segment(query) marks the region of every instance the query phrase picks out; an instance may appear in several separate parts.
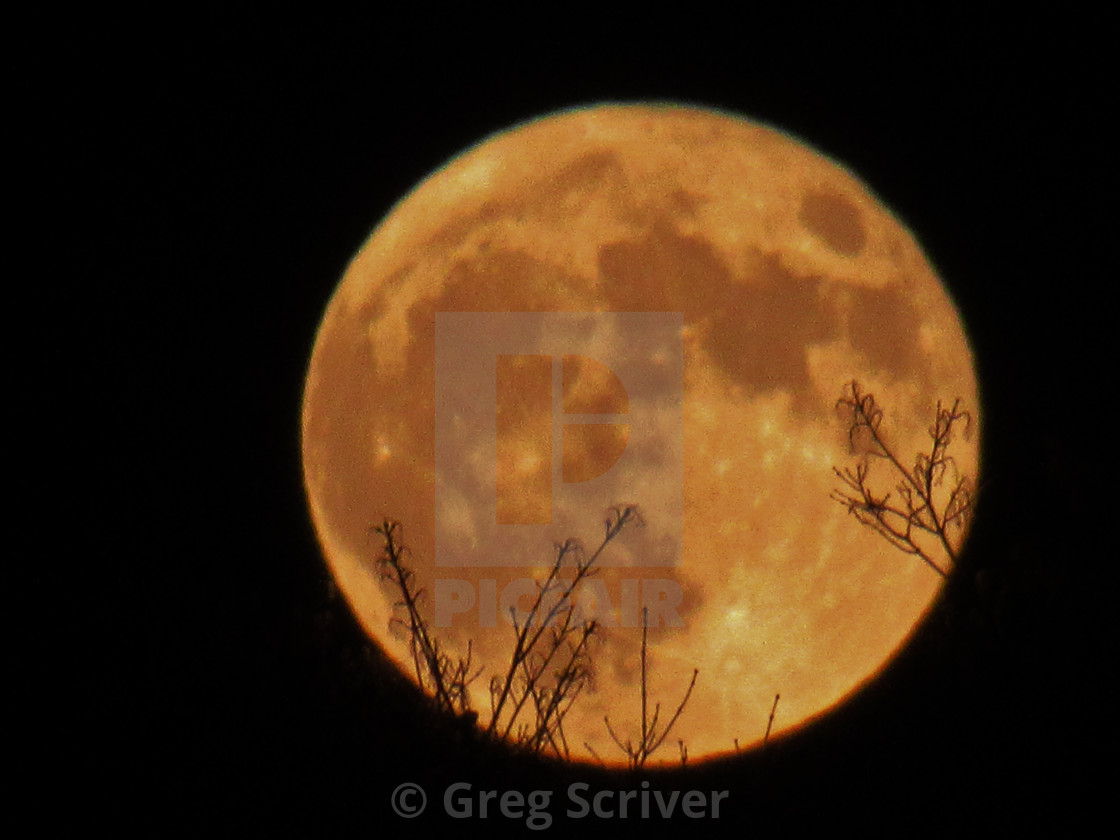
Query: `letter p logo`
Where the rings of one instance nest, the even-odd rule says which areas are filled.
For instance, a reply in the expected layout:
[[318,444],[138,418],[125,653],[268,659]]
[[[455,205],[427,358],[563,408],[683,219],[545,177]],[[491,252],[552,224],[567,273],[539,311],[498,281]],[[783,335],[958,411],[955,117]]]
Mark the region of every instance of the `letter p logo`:
[[683,510],[683,388],[682,317],[674,313],[436,313],[435,493],[437,566],[514,566],[547,564],[552,543],[576,536],[592,544],[605,511],[616,504],[638,504],[647,526],[637,553],[617,562],[626,565],[675,565],[679,552]]

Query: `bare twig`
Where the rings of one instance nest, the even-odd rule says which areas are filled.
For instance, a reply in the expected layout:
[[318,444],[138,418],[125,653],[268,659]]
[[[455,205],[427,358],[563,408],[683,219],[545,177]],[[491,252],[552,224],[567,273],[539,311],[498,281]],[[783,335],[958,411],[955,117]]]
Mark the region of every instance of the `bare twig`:
[[[842,485],[831,494],[862,524],[872,529],[899,550],[918,557],[929,567],[944,577],[956,561],[973,507],[972,481],[958,472],[954,458],[947,453],[955,432],[963,424],[966,432],[971,424],[971,415],[962,409],[959,398],[949,407],[938,401],[934,421],[929,429],[930,447],[916,456],[913,468],[906,468],[880,432],[883,412],[872,394],[863,392],[858,382],[851,381],[837,404],[850,410],[849,442],[852,452],[863,451],[863,457],[854,467],[832,468]],[[886,461],[893,476],[893,490],[883,493],[871,489],[871,463],[876,459]]]
[[776,694],[774,700],[769,716],[766,730],[763,741],[764,746],[768,742],[775,716],[777,706],[780,698],[780,694]]
[[[595,573],[594,565],[610,542],[630,523],[641,521],[635,506],[613,507],[606,520],[604,538],[596,550],[586,558],[578,541],[570,540],[556,546],[556,558],[544,582],[539,584],[533,604],[521,622],[511,608],[514,629],[514,647],[504,676],[491,678],[491,717],[487,730],[488,735],[516,739],[535,752],[545,750],[567,757],[568,749],[562,726],[563,719],[590,675],[588,644],[597,627],[595,620],[579,621],[575,607],[574,594],[583,581]],[[530,727],[522,721],[521,714],[531,702],[535,717],[534,725]],[[567,566],[575,567],[572,578],[562,578],[560,572]],[[545,675],[552,666],[554,681],[546,687]]]
[[405,551],[399,539],[401,527],[398,522],[387,519],[373,530],[384,538],[384,550],[378,561],[382,576],[394,584],[401,597],[395,606],[404,608],[406,617],[402,619],[394,617],[393,621],[405,627],[408,633],[414,668],[419,684],[435,697],[438,708],[449,713],[464,715],[471,713],[469,687],[482,670],[472,671],[472,646],[468,643],[467,656],[454,660],[440,649],[438,641],[432,637],[420,612],[419,605],[425,590],[415,588],[415,575],[403,562]]
[[583,744],[584,746],[600,765],[605,766],[605,763],[602,759],[597,752],[588,742],[584,741]]
[[[662,729],[658,730],[658,723],[661,707],[660,703],[655,704],[652,718],[648,717],[647,665],[648,608],[643,607],[642,643],[641,648],[641,738],[636,746],[629,738],[624,742],[610,725],[609,716],[604,716],[604,722],[613,742],[627,755],[631,768],[643,767],[650,755],[658,749],[672,730],[689,699],[698,677],[698,669],[694,669],[687,689],[678,707],[668,722]],[[680,741],[682,763],[686,760],[687,750]]]
[[[575,539],[556,546],[556,557],[544,581],[538,583],[532,607],[521,617],[511,608],[515,644],[506,670],[490,679],[491,716],[483,731],[487,737],[508,739],[533,752],[548,752],[564,758],[571,757],[562,722],[591,676],[590,643],[599,626],[594,620],[579,618],[573,598],[580,584],[595,573],[594,565],[610,542],[629,524],[642,521],[635,506],[619,506],[608,511],[603,541],[589,557]],[[378,564],[381,574],[401,596],[395,606],[405,614],[391,619],[408,633],[414,670],[419,684],[435,698],[438,709],[473,720],[478,716],[471,708],[469,687],[484,669],[472,669],[472,645],[468,643],[466,656],[454,659],[442,650],[419,610],[425,591],[416,586],[415,575],[404,560],[406,552],[400,541],[400,524],[388,519],[372,530],[381,535],[385,544]],[[567,569],[575,570],[569,578],[561,574]]]

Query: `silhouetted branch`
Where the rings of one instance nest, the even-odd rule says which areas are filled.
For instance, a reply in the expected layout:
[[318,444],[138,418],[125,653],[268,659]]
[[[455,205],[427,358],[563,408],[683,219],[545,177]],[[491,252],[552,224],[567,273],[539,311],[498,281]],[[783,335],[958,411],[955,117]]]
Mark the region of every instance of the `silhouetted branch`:
[[584,746],[600,765],[605,766],[605,763],[602,759],[597,752],[588,742],[584,741],[583,744]]
[[482,671],[471,671],[473,649],[469,642],[466,657],[454,660],[440,649],[439,643],[431,636],[419,609],[419,603],[425,592],[414,587],[415,575],[403,562],[404,549],[399,540],[400,524],[387,519],[373,530],[384,538],[383,553],[377,561],[383,577],[394,584],[401,597],[396,606],[405,608],[406,618],[402,620],[394,617],[393,621],[405,627],[408,632],[414,668],[419,684],[435,697],[437,705],[441,710],[458,715],[471,714],[469,687]]
[[[879,534],[892,545],[905,553],[915,555],[944,578],[949,572],[934,556],[933,546],[939,545],[950,565],[955,563],[973,506],[972,484],[967,477],[958,473],[955,460],[947,453],[954,434],[963,422],[966,433],[971,424],[971,415],[960,407],[959,398],[948,408],[938,401],[934,422],[929,428],[929,450],[918,453],[912,468],[906,468],[885,439],[880,429],[883,413],[873,395],[863,392],[858,382],[851,381],[837,404],[852,412],[848,432],[851,451],[864,453],[856,467],[832,468],[842,486],[831,495],[863,524]],[[893,477],[893,489],[888,492],[874,492],[869,484],[873,458],[887,462]]]
[[[623,741],[611,726],[608,715],[603,718],[608,732],[614,743],[627,755],[631,768],[643,767],[650,755],[658,749],[672,730],[689,699],[698,677],[698,669],[694,669],[689,685],[680,703],[668,723],[660,731],[657,726],[661,708],[660,703],[655,704],[652,720],[648,715],[647,670],[648,608],[643,607],[643,616],[641,654],[641,737],[636,747],[630,739]],[[687,750],[680,741],[682,765],[687,757]]]
[[773,705],[770,712],[766,730],[763,741],[764,746],[768,741],[775,716],[778,703],[780,698],[780,694],[776,694],[774,700]]
[[[568,748],[562,725],[563,717],[581,691],[590,673],[587,644],[598,626],[593,620],[581,622],[576,617],[574,594],[583,581],[595,573],[594,565],[606,547],[628,524],[641,521],[637,509],[633,505],[611,508],[605,523],[604,538],[596,550],[587,558],[577,540],[570,540],[556,546],[556,557],[544,582],[538,583],[536,596],[523,622],[519,622],[515,610],[511,609],[514,628],[514,647],[504,677],[493,677],[490,684],[491,717],[486,733],[506,738],[513,737],[533,751],[548,749],[558,755],[568,756]],[[531,703],[535,722],[531,727],[521,721],[521,714]],[[574,564],[574,575],[570,578],[560,577],[561,570]],[[555,682],[550,686],[545,686],[545,676],[551,666]]]
[[[590,643],[599,626],[595,620],[578,618],[574,597],[579,586],[597,571],[594,567],[608,544],[629,524],[642,522],[635,506],[617,506],[608,511],[603,541],[588,557],[576,539],[555,546],[556,556],[543,583],[539,580],[532,606],[522,617],[511,607],[514,645],[506,670],[490,679],[491,716],[484,730],[488,737],[510,739],[532,752],[550,752],[563,758],[571,757],[562,722],[591,677]],[[478,715],[471,709],[469,687],[484,669],[472,669],[473,646],[468,642],[466,657],[454,659],[443,652],[424,620],[419,606],[426,592],[416,586],[414,573],[405,562],[399,523],[387,519],[373,530],[384,538],[383,552],[377,562],[381,575],[401,596],[394,606],[404,611],[404,617],[393,616],[392,622],[404,628],[408,634],[414,670],[419,684],[435,698],[438,709],[476,721]],[[570,578],[561,573],[572,569]]]

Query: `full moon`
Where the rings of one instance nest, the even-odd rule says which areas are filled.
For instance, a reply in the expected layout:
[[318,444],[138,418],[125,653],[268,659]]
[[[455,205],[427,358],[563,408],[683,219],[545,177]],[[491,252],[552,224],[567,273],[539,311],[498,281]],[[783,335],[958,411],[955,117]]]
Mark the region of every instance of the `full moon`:
[[625,529],[605,548],[586,611],[600,621],[590,649],[590,677],[563,723],[572,758],[625,764],[603,721],[625,738],[640,732],[640,629],[635,604],[650,605],[647,693],[667,720],[698,670],[695,687],[658,759],[677,761],[677,740],[686,744],[690,762],[762,742],[778,694],[770,738],[822,715],[879,673],[906,640],[941,589],[942,576],[872,533],[830,497],[838,482],[832,468],[855,463],[837,400],[854,379],[883,406],[882,430],[907,466],[925,449],[938,402],[960,401],[972,416],[972,436],[954,438],[952,453],[961,472],[976,477],[979,405],[970,348],[955,307],[912,234],[850,171],[786,133],[724,112],[668,105],[605,105],[555,113],[494,135],[439,168],[393,208],[352,260],[327,307],[309,363],[302,414],[302,458],[310,510],[329,569],[366,632],[410,674],[413,666],[395,592],[374,563],[384,546],[372,529],[388,518],[399,522],[426,620],[446,650],[483,668],[470,699],[484,725],[491,707],[488,680],[507,666],[515,630],[503,611],[528,602],[517,581],[541,576],[555,558],[554,545],[574,537],[590,552],[601,542],[610,505],[636,505],[644,524]]

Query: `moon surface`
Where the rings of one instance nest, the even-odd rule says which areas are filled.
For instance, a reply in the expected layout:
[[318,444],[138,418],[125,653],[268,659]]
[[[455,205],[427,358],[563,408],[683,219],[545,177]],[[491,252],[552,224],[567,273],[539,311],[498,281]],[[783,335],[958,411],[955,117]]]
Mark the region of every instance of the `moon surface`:
[[302,416],[303,467],[310,509],[329,567],[364,629],[409,672],[408,639],[389,628],[396,599],[373,565],[382,545],[369,529],[387,517],[400,521],[429,622],[436,624],[436,597],[453,578],[462,598],[435,635],[486,669],[472,690],[483,723],[490,708],[487,680],[507,663],[514,630],[492,607],[493,593],[541,572],[553,559],[553,543],[570,536],[596,547],[609,504],[637,504],[646,525],[626,528],[605,551],[591,609],[603,624],[592,649],[593,677],[565,719],[573,757],[625,763],[602,722],[633,738],[640,732],[639,627],[634,626],[635,592],[653,592],[667,619],[649,629],[649,698],[671,714],[697,668],[697,687],[658,759],[677,760],[676,739],[684,740],[692,761],[760,742],[778,693],[772,737],[825,712],[877,674],[906,640],[943,583],[922,561],[893,549],[832,501],[833,467],[851,464],[846,427],[835,406],[845,384],[856,378],[884,406],[883,428],[907,464],[925,446],[937,401],[959,399],[972,414],[974,435],[952,443],[959,468],[976,477],[979,409],[971,354],[958,313],[912,235],[849,171],[788,135],[728,113],[677,106],[611,105],[556,113],[494,135],[434,172],[392,209],[353,259],[325,311],[309,365]]

